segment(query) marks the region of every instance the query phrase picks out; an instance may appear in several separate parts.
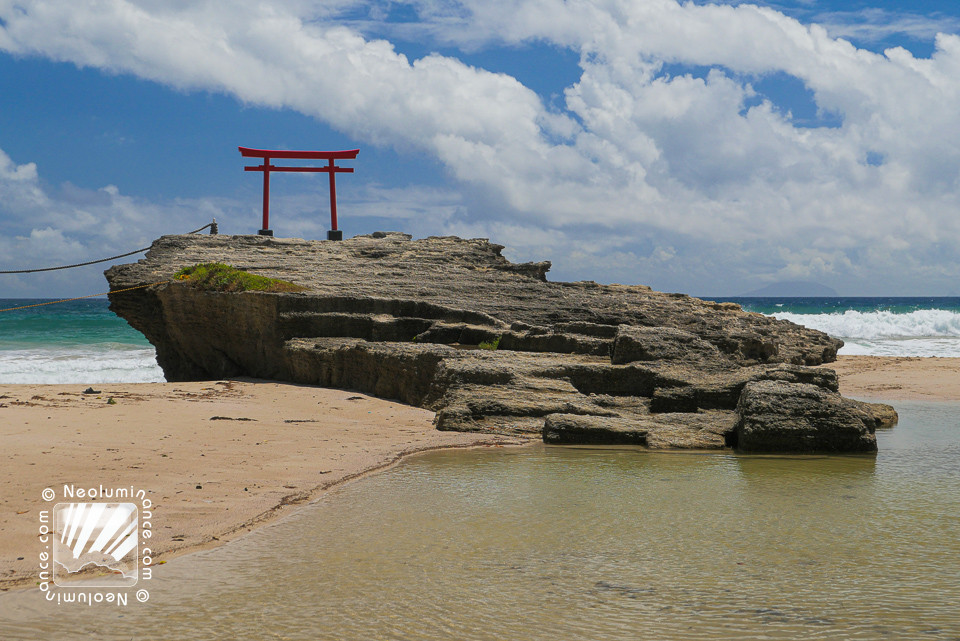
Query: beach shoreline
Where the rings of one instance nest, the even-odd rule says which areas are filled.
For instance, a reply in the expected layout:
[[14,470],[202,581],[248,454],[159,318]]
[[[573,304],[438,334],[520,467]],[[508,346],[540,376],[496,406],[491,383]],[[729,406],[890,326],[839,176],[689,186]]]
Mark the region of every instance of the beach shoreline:
[[933,402],[960,401],[960,358],[952,357],[848,356],[840,355],[837,361],[821,366],[837,371],[842,395],[860,399],[894,404],[898,401],[929,401]]
[[[286,515],[337,486],[390,467],[408,456],[437,449],[521,445],[531,441],[495,435],[436,431],[432,412],[349,391],[250,379],[184,383],[128,383],[93,385],[97,394],[84,394],[85,385],[0,385],[0,438],[5,445],[0,481],[0,591],[35,586],[38,574],[40,512],[64,500],[65,488],[142,488],[152,503],[153,563],[159,563],[173,557],[217,546]],[[49,487],[58,498],[47,503],[41,495]]]
[[[391,467],[407,456],[436,449],[529,444],[531,440],[474,433],[440,432],[433,427],[433,412],[349,391],[250,379],[181,383],[128,383],[95,385],[96,394],[84,394],[84,385],[0,385],[0,435],[5,446],[0,484],[0,591],[33,586],[37,581],[39,545],[36,540],[40,511],[51,507],[40,494],[49,487],[62,499],[64,486],[142,488],[154,505],[154,562],[219,545],[285,515],[339,485]],[[837,370],[842,395],[896,404],[899,400],[960,401],[960,358],[843,356],[825,367]]]

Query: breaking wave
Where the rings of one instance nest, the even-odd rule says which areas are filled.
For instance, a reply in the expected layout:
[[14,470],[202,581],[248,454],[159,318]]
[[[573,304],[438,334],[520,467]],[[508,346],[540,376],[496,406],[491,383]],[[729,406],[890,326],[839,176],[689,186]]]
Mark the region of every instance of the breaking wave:
[[842,313],[816,314],[774,313],[774,317],[810,327],[840,338],[861,338],[866,339],[889,338],[923,338],[946,337],[960,338],[960,313],[946,310],[927,309],[903,313],[884,311],[865,312],[849,310]]
[[844,340],[846,344],[840,353],[846,355],[911,356],[960,356],[960,312],[930,308],[900,313],[889,311],[864,311],[848,310],[841,313],[805,314],[778,312],[771,315],[779,319],[786,320],[815,329]]
[[107,343],[80,347],[35,347],[24,349],[0,350],[0,384],[119,383],[164,382],[163,372],[157,364],[154,348]]
[[75,384],[161,382],[165,380],[156,360],[155,350],[142,335],[109,310],[109,302],[104,299],[88,299],[38,306],[42,299],[0,299],[0,308],[29,306],[0,314],[0,384]]

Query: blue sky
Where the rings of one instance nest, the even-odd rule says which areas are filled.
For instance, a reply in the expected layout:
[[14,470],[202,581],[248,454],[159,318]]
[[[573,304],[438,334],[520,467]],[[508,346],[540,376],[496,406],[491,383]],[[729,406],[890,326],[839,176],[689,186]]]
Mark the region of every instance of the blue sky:
[[[347,235],[390,229],[425,235],[489,236],[513,260],[553,260],[552,279],[634,283],[700,295],[733,295],[779,281],[815,280],[848,295],[956,295],[960,236],[960,7],[954,2],[676,2],[672,0],[421,0],[385,2],[295,0],[271,4],[251,0],[47,2],[0,1],[0,270],[82,261],[146,245],[157,236],[194,229],[216,216],[224,233],[253,233],[259,228],[260,176],[244,172],[236,146],[305,149],[361,149],[354,174],[338,177],[341,226]],[[271,224],[277,235],[323,239],[328,225],[326,181],[314,174],[274,177]],[[52,274],[0,277],[0,297],[60,297],[104,291],[101,267]]]

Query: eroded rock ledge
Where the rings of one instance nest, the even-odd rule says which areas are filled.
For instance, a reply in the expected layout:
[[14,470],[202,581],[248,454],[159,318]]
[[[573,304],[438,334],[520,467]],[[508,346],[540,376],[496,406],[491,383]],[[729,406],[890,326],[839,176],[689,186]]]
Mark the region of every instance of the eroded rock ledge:
[[110,295],[111,308],[151,340],[168,381],[194,380],[243,375],[359,390],[434,410],[438,429],[536,435],[551,443],[630,443],[655,448],[738,448],[751,451],[876,451],[875,428],[895,421],[894,410],[840,397],[834,371],[816,366],[833,361],[842,342],[817,331],[741,310],[739,306],[654,291],[646,287],[546,281],[549,262],[513,264],[501,256],[502,247],[484,240],[448,237],[413,240],[406,234],[379,233],[338,242],[247,236],[164,236],[138,263],[116,266],[104,272],[113,290],[171,279],[177,269],[202,262],[220,261],[246,271],[291,281],[306,288],[305,293],[217,293],[176,282]]

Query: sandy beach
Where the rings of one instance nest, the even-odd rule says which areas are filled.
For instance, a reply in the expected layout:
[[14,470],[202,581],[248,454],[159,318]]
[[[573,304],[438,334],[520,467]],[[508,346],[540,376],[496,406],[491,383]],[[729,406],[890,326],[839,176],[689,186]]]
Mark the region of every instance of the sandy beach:
[[436,431],[432,424],[432,412],[352,392],[263,381],[213,381],[209,382],[94,385],[97,394],[84,394],[85,385],[0,385],[0,441],[4,444],[0,477],[0,591],[36,582],[38,513],[52,506],[40,497],[45,488],[52,488],[62,498],[64,483],[82,487],[133,487],[145,490],[153,503],[156,560],[225,542],[262,523],[275,519],[337,484],[394,463],[407,454],[438,448],[519,443],[515,439]]
[[893,403],[898,400],[947,401],[960,401],[960,358],[883,357],[867,356],[840,356],[838,361],[824,366],[833,369],[838,373],[840,381],[840,392],[844,395],[860,399],[877,400]]
[[[335,485],[392,464],[407,454],[438,448],[517,444],[515,439],[434,430],[432,412],[352,392],[264,381],[233,380],[211,382],[96,385],[97,394],[84,394],[84,385],[0,385],[0,436],[4,445],[0,478],[0,591],[34,583],[36,570],[36,541],[39,511],[51,507],[40,495],[48,487],[62,497],[64,483],[82,487],[132,487],[145,490],[155,505],[156,560],[219,544],[290,511]],[[898,400],[960,401],[960,358],[894,358],[850,356],[828,366],[838,371],[843,395],[894,403]]]

